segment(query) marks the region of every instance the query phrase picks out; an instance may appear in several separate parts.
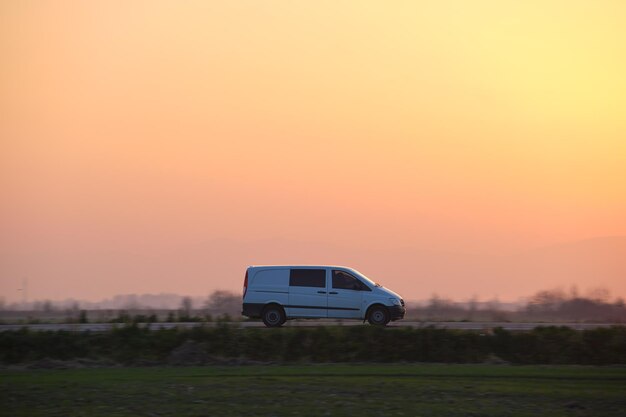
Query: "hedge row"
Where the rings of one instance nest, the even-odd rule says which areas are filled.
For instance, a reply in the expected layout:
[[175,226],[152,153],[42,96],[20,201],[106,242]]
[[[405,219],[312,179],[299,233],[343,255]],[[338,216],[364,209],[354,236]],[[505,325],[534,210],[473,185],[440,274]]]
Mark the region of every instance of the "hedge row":
[[516,364],[583,364],[587,365],[626,364],[626,327],[620,326],[579,331],[564,327],[540,327],[528,332],[511,332],[499,328],[487,334],[470,331],[451,330],[432,328],[381,328],[369,326],[263,329],[240,328],[226,325],[188,329],[150,330],[131,325],[100,333],[84,332],[40,332],[24,330],[0,332],[0,361],[5,364],[25,363],[46,358],[64,360],[83,358],[111,360],[122,364],[165,363],[175,350],[186,343],[198,347],[208,356],[215,358],[233,358],[257,361],[286,362],[420,362],[477,363],[486,361],[501,360]]

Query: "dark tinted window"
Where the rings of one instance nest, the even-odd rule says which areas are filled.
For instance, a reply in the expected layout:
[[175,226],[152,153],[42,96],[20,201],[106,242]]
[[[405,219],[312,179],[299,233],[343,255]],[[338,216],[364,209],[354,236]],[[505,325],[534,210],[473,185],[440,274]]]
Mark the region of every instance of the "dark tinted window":
[[290,269],[290,286],[315,287],[326,288],[326,278],[325,280],[326,271],[322,269]]
[[358,290],[365,291],[370,290],[362,282],[352,275],[344,271],[337,270],[333,270],[332,277],[332,287],[336,289]]

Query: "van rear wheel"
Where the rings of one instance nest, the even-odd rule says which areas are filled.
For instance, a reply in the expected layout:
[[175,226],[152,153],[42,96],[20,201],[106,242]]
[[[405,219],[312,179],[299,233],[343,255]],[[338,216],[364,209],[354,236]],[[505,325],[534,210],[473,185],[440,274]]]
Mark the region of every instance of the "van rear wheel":
[[262,314],[262,319],[264,323],[267,327],[279,327],[283,325],[286,321],[286,317],[284,311],[281,306],[275,305],[270,305],[265,307]]
[[380,306],[373,306],[369,312],[368,317],[368,322],[372,325],[383,326],[387,325],[390,320],[390,314],[387,308]]

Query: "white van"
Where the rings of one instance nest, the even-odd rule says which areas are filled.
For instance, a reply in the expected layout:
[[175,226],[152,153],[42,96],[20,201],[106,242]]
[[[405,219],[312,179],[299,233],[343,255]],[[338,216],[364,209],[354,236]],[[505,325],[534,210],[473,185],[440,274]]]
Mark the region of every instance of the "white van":
[[319,266],[252,266],[248,268],[245,275],[243,293],[243,315],[252,318],[261,318],[267,327],[279,327],[289,319],[302,318],[331,318],[368,320],[370,324],[384,326],[390,321],[402,319],[405,313],[404,301],[399,295],[379,285],[354,269],[338,266]]

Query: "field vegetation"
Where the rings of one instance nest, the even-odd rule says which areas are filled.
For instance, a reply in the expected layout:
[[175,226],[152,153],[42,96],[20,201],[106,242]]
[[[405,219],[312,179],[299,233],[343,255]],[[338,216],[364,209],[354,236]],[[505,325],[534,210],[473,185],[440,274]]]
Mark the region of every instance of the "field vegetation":
[[475,365],[381,365],[328,365],[171,367],[0,371],[0,416],[20,417],[59,416],[303,416],[498,416],[576,416],[613,417],[622,416],[626,405],[626,368],[552,366],[548,367]]

